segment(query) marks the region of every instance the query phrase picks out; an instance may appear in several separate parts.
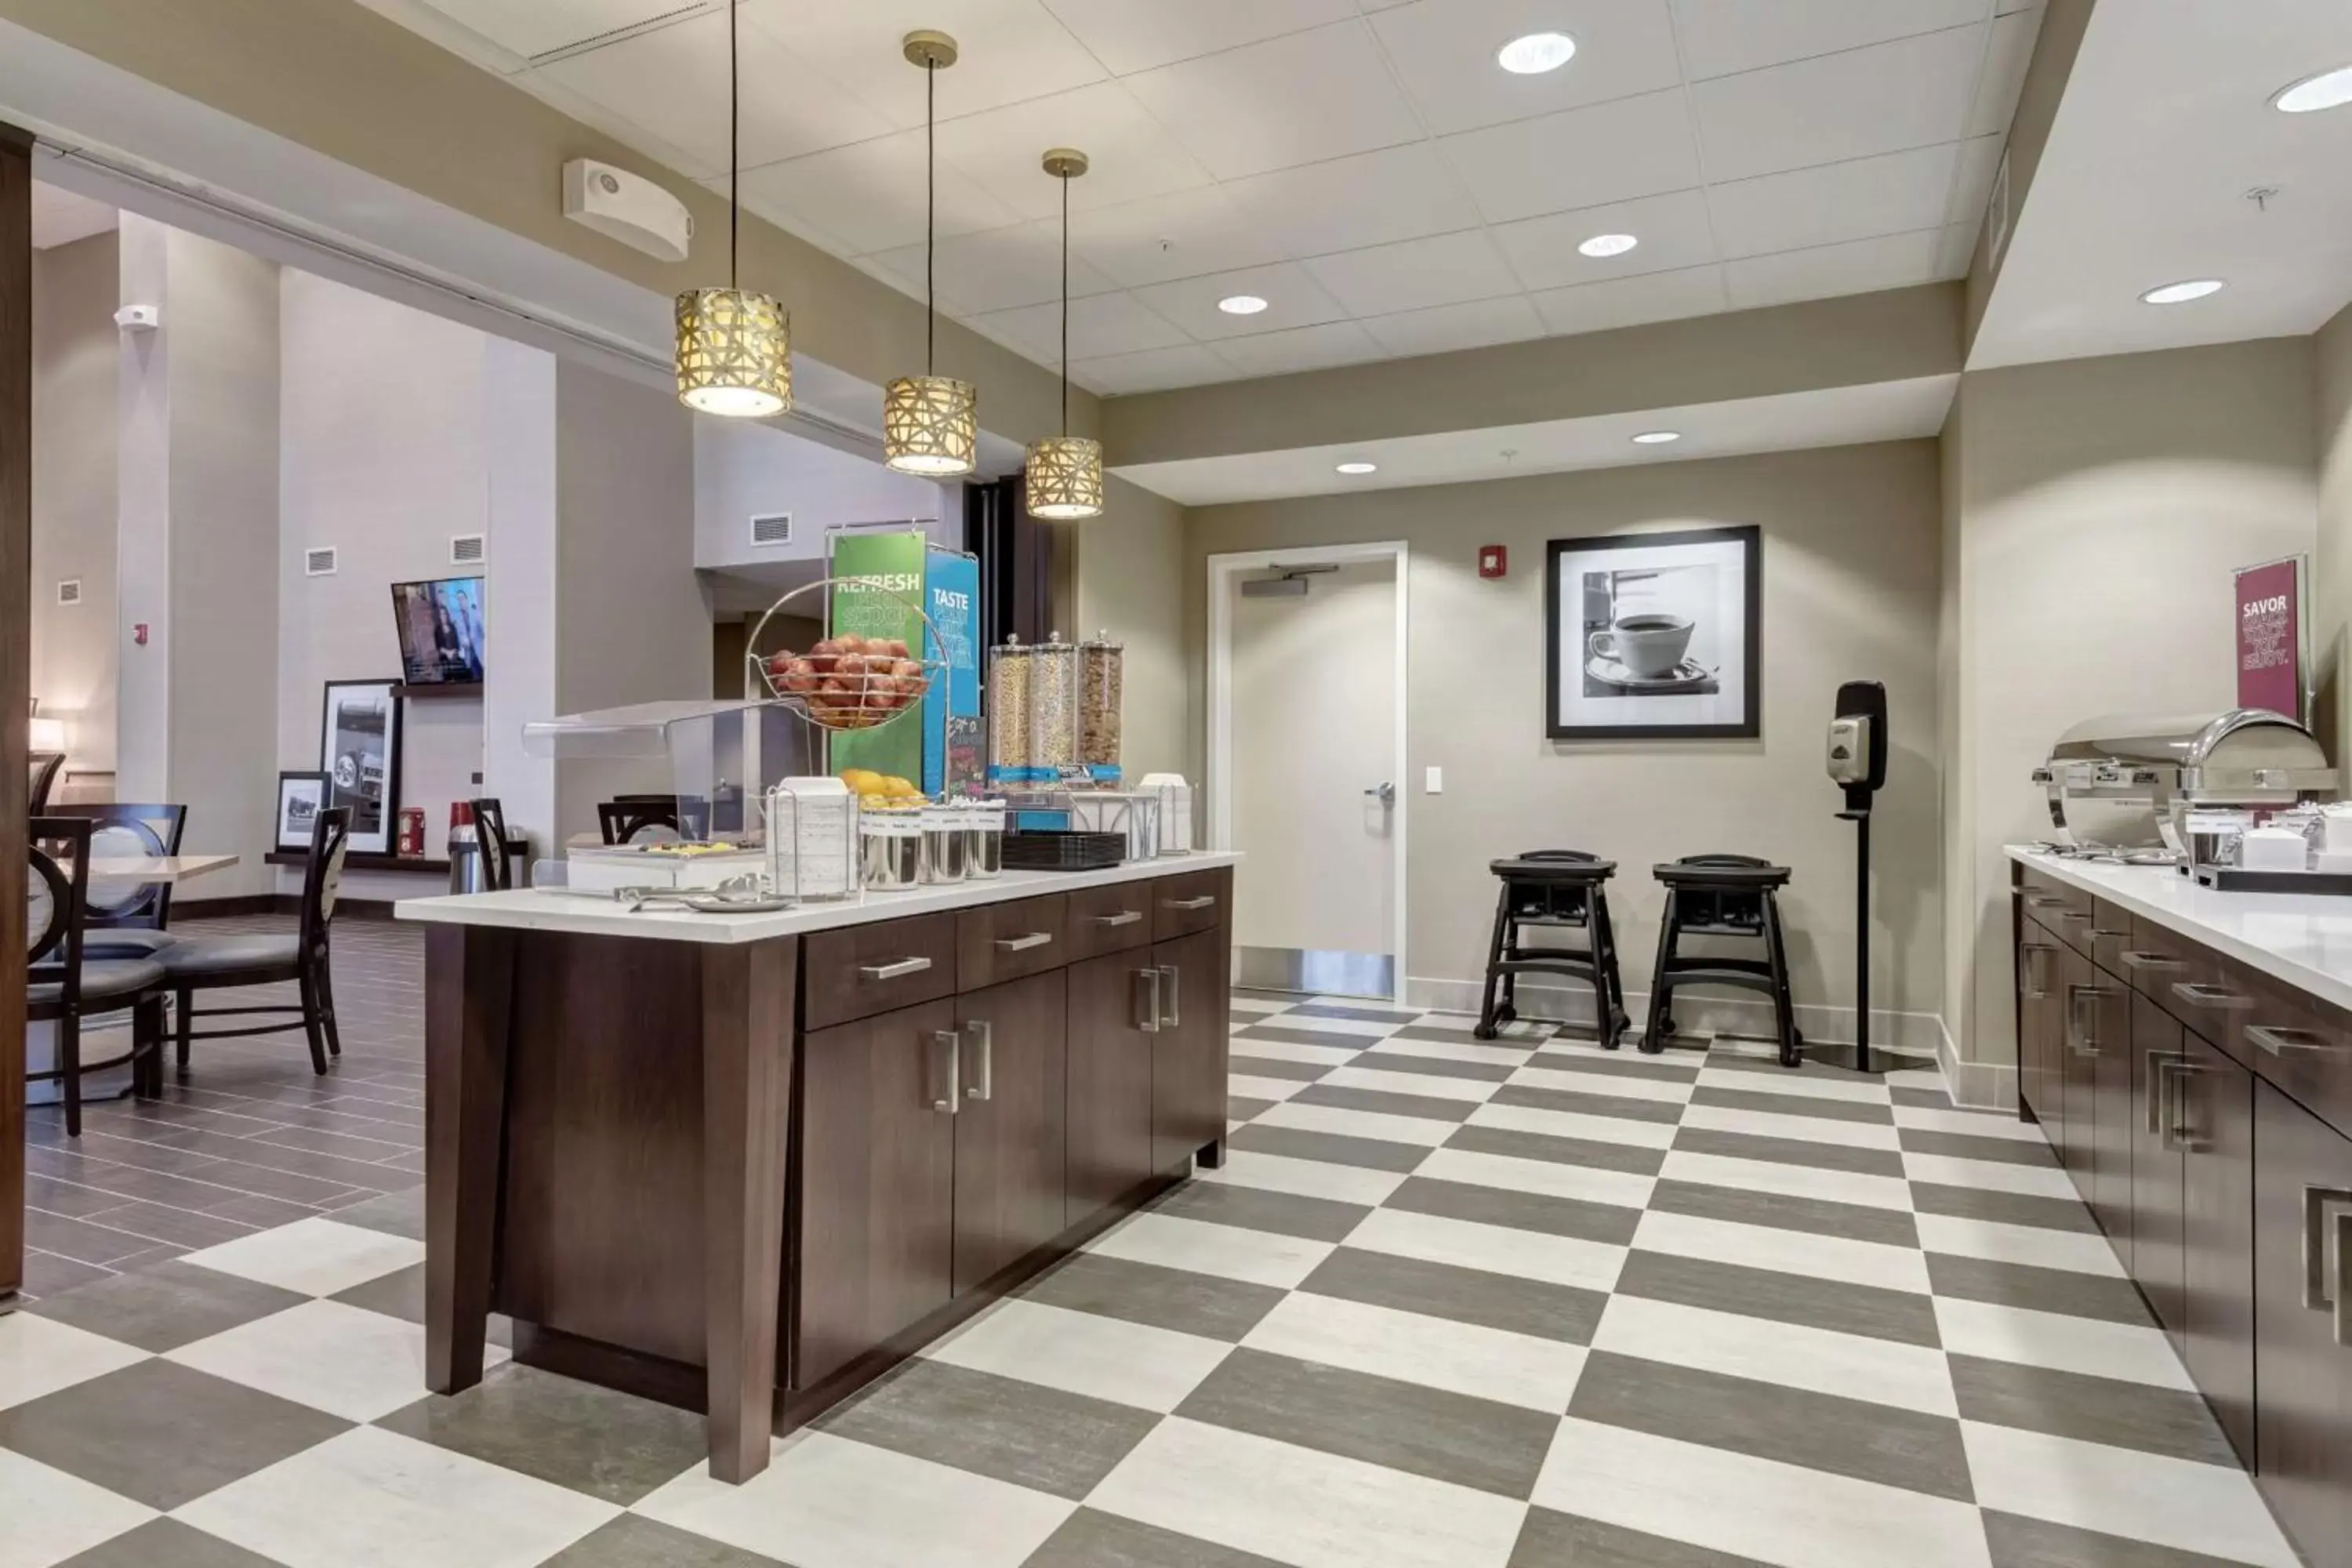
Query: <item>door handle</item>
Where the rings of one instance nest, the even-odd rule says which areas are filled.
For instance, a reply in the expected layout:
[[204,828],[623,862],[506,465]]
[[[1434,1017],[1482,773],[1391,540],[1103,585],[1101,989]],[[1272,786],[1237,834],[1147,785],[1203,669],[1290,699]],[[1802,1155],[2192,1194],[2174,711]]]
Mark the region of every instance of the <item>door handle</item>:
[[1217,901],[1215,895],[1202,895],[1185,899],[1162,900],[1165,908],[1181,911],[1195,911],[1213,907]]
[[2067,1045],[2073,1054],[2086,1058],[2095,1058],[2101,1054],[2084,1004],[2095,1001],[2102,994],[2100,988],[2087,985],[2067,987]]
[[2126,951],[2120,955],[2123,963],[2128,967],[2137,971],[2149,970],[2156,971],[2178,970],[2185,966],[2182,961],[2159,953],[2145,951]]
[[2049,993],[2046,978],[2048,955],[2053,951],[2047,943],[2027,942],[2020,944],[2020,950],[2026,957],[2025,973],[2023,978],[2026,998],[2036,1000],[2046,998]]
[[2089,933],[2095,940],[2104,940],[2114,941],[2128,939],[2130,932],[2126,931],[2111,931],[2099,929],[2095,926]]
[[963,1030],[976,1041],[978,1052],[978,1067],[972,1081],[964,1089],[965,1098],[976,1101],[989,1101],[992,1095],[992,1025],[984,1019],[968,1022]]
[[1181,970],[1177,965],[1163,965],[1157,972],[1165,977],[1165,1009],[1159,1019],[1163,1026],[1172,1028],[1181,1027]]
[[1106,928],[1118,928],[1138,923],[1144,918],[1141,910],[1128,910],[1093,917],[1093,923]]
[[1156,968],[1145,968],[1133,972],[1138,989],[1138,1029],[1144,1033],[1158,1033],[1160,1029],[1162,972]]
[[2172,988],[2175,994],[2187,1003],[2199,1007],[2229,1010],[2245,1009],[2253,1005],[2253,998],[2212,984],[2195,983],[2176,983]]
[[2162,1147],[2186,1153],[2203,1152],[2210,1148],[2210,1142],[2199,1135],[2191,1119],[2189,1098],[2184,1088],[2188,1081],[2207,1072],[2184,1058],[2169,1062],[2162,1070],[2173,1089]]
[[2352,1189],[2305,1186],[2304,1195],[2303,1257],[2305,1278],[2305,1306],[2311,1310],[2332,1311],[2338,1345],[2352,1347],[2352,1306],[2347,1306],[2347,1297],[2352,1297]]
[[903,977],[928,971],[934,966],[931,957],[918,955],[887,963],[860,965],[860,972],[866,979],[877,981],[886,981]]
[[1396,798],[1396,788],[1393,782],[1385,782],[1367,789],[1363,792],[1366,796],[1377,799],[1383,807],[1393,807]]
[[[2169,1122],[2168,1067],[2186,1059],[2178,1054],[2151,1049],[2147,1054],[2147,1072],[2151,1089],[2147,1100],[2147,1134],[2165,1140]],[[2162,1146],[2169,1148],[2167,1141]]]
[[2304,1028],[2249,1025],[2244,1029],[2245,1036],[2256,1045],[2273,1055],[2307,1052],[2329,1052],[2346,1049],[2345,1046],[2316,1032]]
[[1021,952],[1032,950],[1050,944],[1055,940],[1051,931],[1033,931],[1015,937],[996,939],[994,944],[998,950],[1005,952]]
[[952,1115],[959,1113],[961,1097],[959,1085],[961,1063],[961,1036],[956,1030],[940,1030],[933,1033],[933,1087],[931,1109]]

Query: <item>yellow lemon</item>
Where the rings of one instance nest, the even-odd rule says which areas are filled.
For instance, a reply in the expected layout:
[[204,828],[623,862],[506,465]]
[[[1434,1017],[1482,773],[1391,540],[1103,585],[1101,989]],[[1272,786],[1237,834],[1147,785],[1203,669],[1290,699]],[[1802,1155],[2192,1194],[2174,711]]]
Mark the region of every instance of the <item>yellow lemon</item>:
[[880,781],[882,789],[892,796],[903,798],[917,796],[921,793],[914,784],[903,777],[888,776]]
[[862,795],[873,793],[882,787],[885,782],[882,775],[870,770],[854,767],[842,770],[840,780],[854,792]]

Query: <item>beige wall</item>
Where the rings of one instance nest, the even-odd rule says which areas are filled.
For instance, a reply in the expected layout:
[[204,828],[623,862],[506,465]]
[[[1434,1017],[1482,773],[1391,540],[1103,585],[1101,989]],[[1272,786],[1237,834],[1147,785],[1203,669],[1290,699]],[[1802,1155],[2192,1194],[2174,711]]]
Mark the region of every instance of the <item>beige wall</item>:
[[2340,768],[2347,763],[2344,742],[2352,736],[2352,683],[2346,675],[2347,626],[2352,626],[2352,306],[2346,307],[2314,339],[2316,378],[2316,442],[2320,490],[2316,548],[2316,578],[2312,596],[2312,646],[2321,670],[2318,726],[2330,757]]
[[[118,330],[111,318],[119,303],[119,240],[110,231],[33,254],[34,447],[31,619],[32,692],[47,710],[67,717],[69,768],[110,773],[116,762],[116,511]],[[69,606],[58,604],[58,585],[65,579],[79,579],[81,601]]]
[[1104,516],[1070,528],[1061,538],[1074,562],[1075,624],[1062,628],[1068,635],[1085,637],[1105,630],[1125,646],[1122,747],[1124,771],[1131,780],[1151,772],[1186,771],[1187,662],[1181,585],[1184,581],[1184,512],[1175,503],[1113,476],[1108,476]]
[[[1910,442],[1638,467],[1471,485],[1205,509],[1188,514],[1184,574],[1189,647],[1205,648],[1205,558],[1209,553],[1399,538],[1409,543],[1408,826],[1408,973],[1416,980],[1465,982],[1480,974],[1494,898],[1489,859],[1532,847],[1583,847],[1609,855],[1623,867],[1612,898],[1631,992],[1645,992],[1660,900],[1648,868],[1684,854],[1728,849],[1773,857],[1796,871],[1786,908],[1800,1006],[1851,1008],[1853,988],[1853,827],[1834,818],[1841,797],[1822,774],[1823,734],[1841,680],[1868,678],[1886,682],[1894,727],[1890,777],[1874,826],[1874,1010],[1932,1016],[1939,1008],[1942,907],[1938,889],[1936,648],[1938,479],[1935,444]],[[1753,522],[1764,530],[1762,737],[1759,741],[1552,744],[1542,734],[1543,568],[1548,539]],[[1499,584],[1476,578],[1475,550],[1487,542],[1509,546],[1512,575]],[[1200,773],[1205,710],[1196,662],[1191,708],[1194,777]],[[1805,1026],[1822,1037],[1849,1037],[1850,1019],[1811,1016]],[[1428,765],[1445,769],[1445,794],[1420,793]],[[1933,1023],[1916,1018],[1906,1037],[1930,1038]]]

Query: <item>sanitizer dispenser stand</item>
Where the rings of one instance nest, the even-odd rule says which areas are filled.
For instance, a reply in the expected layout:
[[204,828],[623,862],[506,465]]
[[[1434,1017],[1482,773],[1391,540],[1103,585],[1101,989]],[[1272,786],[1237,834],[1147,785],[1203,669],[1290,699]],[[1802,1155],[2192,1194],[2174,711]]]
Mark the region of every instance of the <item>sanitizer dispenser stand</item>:
[[1856,891],[1855,1027],[1851,1059],[1842,1064],[1864,1073],[1883,1071],[1894,1064],[1882,1058],[1874,1063],[1870,1047],[1870,954],[1871,900],[1870,824],[1873,796],[1885,784],[1886,754],[1886,708],[1884,684],[1877,681],[1848,681],[1838,689],[1835,713],[1829,729],[1826,765],[1832,782],[1843,786],[1844,805],[1838,816],[1856,824]]

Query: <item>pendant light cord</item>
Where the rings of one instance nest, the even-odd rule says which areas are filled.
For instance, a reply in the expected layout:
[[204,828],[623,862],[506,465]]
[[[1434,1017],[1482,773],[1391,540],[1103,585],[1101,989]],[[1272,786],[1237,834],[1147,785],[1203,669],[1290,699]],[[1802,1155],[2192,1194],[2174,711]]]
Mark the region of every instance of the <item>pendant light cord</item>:
[[1061,175],[1062,194],[1061,277],[1061,412],[1062,434],[1067,437],[1068,415],[1069,300],[1068,276],[1069,203],[1070,175],[1066,173]]
[[934,276],[935,262],[936,176],[935,151],[937,59],[927,56],[925,67],[927,88],[927,205],[926,273],[927,315],[926,367],[927,377],[935,372],[936,305]]
[[729,0],[730,22],[730,290],[739,289],[740,219],[740,69],[738,63],[738,0]]

